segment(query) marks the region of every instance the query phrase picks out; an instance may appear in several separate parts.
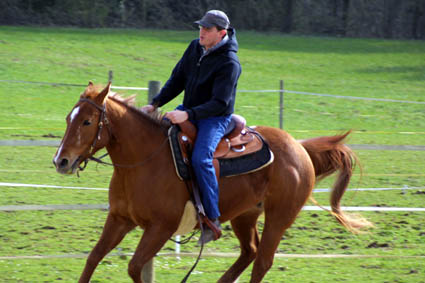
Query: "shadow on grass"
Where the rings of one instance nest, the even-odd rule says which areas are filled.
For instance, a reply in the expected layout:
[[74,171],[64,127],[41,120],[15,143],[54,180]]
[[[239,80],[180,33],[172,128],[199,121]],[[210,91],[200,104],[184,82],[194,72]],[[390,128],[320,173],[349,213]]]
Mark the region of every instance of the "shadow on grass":
[[417,81],[425,82],[425,65],[421,65],[423,66],[402,66],[380,67],[374,67],[363,69],[359,69],[358,71],[363,73],[370,74],[384,74],[388,73],[392,74],[397,73],[402,75],[404,80]]

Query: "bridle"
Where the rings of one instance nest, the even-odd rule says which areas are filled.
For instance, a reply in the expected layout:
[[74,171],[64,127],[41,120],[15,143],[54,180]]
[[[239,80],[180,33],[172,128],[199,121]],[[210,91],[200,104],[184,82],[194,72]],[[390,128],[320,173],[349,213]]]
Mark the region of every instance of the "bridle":
[[100,106],[90,99],[84,98],[80,98],[79,102],[87,102],[93,106],[100,111],[101,115],[99,120],[98,125],[97,133],[94,139],[90,148],[89,155],[82,163],[85,165],[79,167],[79,171],[83,171],[86,167],[89,161],[90,160],[94,161],[100,164],[108,165],[116,167],[127,168],[132,168],[143,165],[150,161],[161,151],[163,147],[167,142],[169,137],[167,136],[163,142],[156,151],[155,151],[144,160],[141,162],[134,164],[124,164],[110,163],[100,160],[108,155],[107,153],[98,158],[94,157],[94,151],[98,140],[100,140],[102,131],[105,125],[108,127],[109,136],[111,136],[111,130],[108,126],[109,122],[106,116],[106,100],[103,105],[104,106]]
[[104,125],[108,125],[109,123],[106,116],[106,100],[102,106],[97,105],[94,101],[86,98],[82,98],[81,97],[80,102],[87,102],[91,104],[93,106],[100,111],[101,115],[98,124],[98,128],[96,136],[90,148],[90,153],[91,157],[94,153],[93,152],[95,148],[97,141],[100,140],[102,131]]
[[[95,147],[96,145],[98,140],[100,140],[102,131],[104,126],[105,125],[109,125],[109,122],[106,116],[106,100],[103,105],[104,106],[100,106],[93,101],[89,99],[85,98],[80,98],[79,102],[87,102],[93,106],[98,110],[99,110],[101,114],[99,119],[97,132],[95,138],[92,143],[90,147],[89,153],[89,157],[88,157],[83,161],[84,165],[83,166],[79,166],[79,170],[82,171],[85,169],[89,160],[94,160],[94,156],[93,158]],[[109,136],[111,133],[109,129],[109,131]],[[107,156],[105,155],[100,158]]]

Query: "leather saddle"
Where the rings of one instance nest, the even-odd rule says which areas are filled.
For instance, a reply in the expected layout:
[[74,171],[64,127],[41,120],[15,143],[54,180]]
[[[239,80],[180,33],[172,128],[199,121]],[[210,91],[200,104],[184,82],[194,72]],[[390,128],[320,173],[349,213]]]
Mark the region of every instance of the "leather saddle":
[[[273,154],[269,149],[268,145],[259,133],[252,129],[246,126],[246,121],[241,115],[232,114],[231,121],[222,139],[219,143],[215,152],[213,162],[216,172],[217,178],[227,176],[231,176],[248,173],[264,168],[273,162]],[[188,167],[190,152],[196,139],[197,129],[190,121],[186,121],[177,125],[173,125],[169,130],[170,142],[177,174],[183,180],[190,180],[190,174]]]

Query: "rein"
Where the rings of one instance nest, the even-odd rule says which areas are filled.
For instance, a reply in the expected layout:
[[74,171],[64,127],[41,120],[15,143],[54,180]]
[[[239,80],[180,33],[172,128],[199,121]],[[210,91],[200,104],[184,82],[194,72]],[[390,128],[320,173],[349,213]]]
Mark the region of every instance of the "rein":
[[88,162],[87,159],[94,161],[100,164],[106,165],[123,168],[132,168],[136,167],[141,166],[150,161],[161,151],[163,146],[167,143],[168,139],[168,137],[165,138],[165,139],[156,151],[150,154],[146,159],[141,162],[134,164],[125,164],[109,163],[101,160],[102,158],[107,156],[109,154],[105,154],[98,158],[91,156],[86,159],[87,163]]
[[[106,101],[102,107],[98,105],[90,99],[85,98],[81,98],[79,102],[87,102],[93,106],[102,113],[99,120],[97,133],[95,138],[90,148],[89,156],[83,161],[84,165],[79,167],[79,171],[83,171],[86,167],[89,161],[90,160],[94,161],[100,164],[106,165],[123,168],[132,168],[136,167],[141,166],[152,160],[162,149],[169,139],[168,135],[156,151],[150,154],[146,159],[141,162],[134,164],[124,164],[110,163],[100,160],[105,157],[109,154],[107,153],[98,158],[94,157],[94,151],[98,140],[100,140],[103,127],[109,124],[109,122],[106,116]],[[111,132],[109,128],[109,133],[111,136]]]

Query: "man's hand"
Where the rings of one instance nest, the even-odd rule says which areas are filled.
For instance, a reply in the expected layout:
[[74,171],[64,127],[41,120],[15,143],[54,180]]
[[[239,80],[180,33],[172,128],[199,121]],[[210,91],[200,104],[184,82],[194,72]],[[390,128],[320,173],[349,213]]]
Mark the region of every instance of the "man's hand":
[[176,124],[184,122],[184,121],[188,120],[188,113],[185,111],[177,110],[173,110],[175,111],[167,112],[165,115],[165,117],[169,119],[173,124]]
[[156,108],[152,105],[148,104],[148,105],[143,106],[139,109],[142,111],[146,113],[150,113],[154,111],[155,109]]

